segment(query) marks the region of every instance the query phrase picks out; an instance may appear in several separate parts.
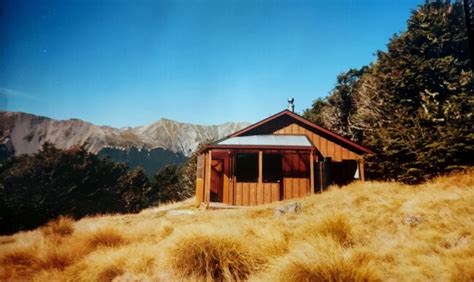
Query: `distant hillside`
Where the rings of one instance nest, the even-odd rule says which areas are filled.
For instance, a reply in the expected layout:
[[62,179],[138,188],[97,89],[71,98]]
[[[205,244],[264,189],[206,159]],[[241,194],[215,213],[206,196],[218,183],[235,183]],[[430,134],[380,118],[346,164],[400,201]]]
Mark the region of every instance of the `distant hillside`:
[[356,182],[341,189],[333,187],[328,191],[298,200],[302,207],[301,212],[275,215],[275,208],[285,206],[290,202],[278,202],[268,205],[230,210],[210,211],[195,208],[192,200],[145,210],[138,214],[89,217],[76,222],[68,218],[63,218],[33,231],[0,237],[0,281],[28,280],[38,281],[277,281],[474,281],[474,220],[474,176],[472,172],[440,178],[416,187],[392,182]]
[[98,155],[109,157],[112,161],[127,163],[130,168],[134,168],[139,166],[143,167],[149,177],[153,176],[155,172],[167,165],[180,165],[188,158],[181,153],[175,153],[169,150],[160,148],[148,149],[137,149],[135,146],[128,149],[124,149],[109,147],[103,147],[98,153]]
[[199,144],[206,141],[219,139],[248,125],[247,123],[226,123],[219,125],[198,125],[178,122],[166,119],[162,119],[149,125],[130,128],[123,128],[119,129],[107,126],[99,126],[78,119],[58,120],[26,113],[0,111],[0,159],[4,159],[11,155],[18,155],[37,152],[45,142],[53,143],[57,148],[66,149],[78,145],[87,144],[85,148],[94,153],[108,154],[113,160],[122,161],[128,161],[131,167],[138,165],[150,168],[159,168],[166,164],[180,163],[194,151]]

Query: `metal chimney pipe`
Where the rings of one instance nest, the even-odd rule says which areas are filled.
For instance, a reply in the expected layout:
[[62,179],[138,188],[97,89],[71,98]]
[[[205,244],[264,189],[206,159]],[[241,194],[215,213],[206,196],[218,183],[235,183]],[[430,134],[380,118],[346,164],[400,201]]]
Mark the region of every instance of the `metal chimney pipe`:
[[294,98],[288,98],[288,110],[292,112],[294,112]]

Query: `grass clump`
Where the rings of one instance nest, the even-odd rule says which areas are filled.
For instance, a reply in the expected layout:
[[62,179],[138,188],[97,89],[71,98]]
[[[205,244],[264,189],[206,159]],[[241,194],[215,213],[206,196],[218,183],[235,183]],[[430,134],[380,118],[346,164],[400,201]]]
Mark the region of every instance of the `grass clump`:
[[52,269],[63,270],[70,265],[75,261],[75,254],[62,249],[51,247],[46,251],[44,256],[41,258],[40,267],[45,270]]
[[362,253],[352,253],[346,249],[342,248],[339,243],[327,238],[319,237],[301,245],[288,254],[276,260],[269,273],[268,278],[277,281],[381,281],[379,275],[370,264],[372,257],[370,254]]
[[239,281],[247,278],[250,273],[256,269],[260,261],[257,255],[248,248],[244,242],[235,235],[223,234],[198,234],[192,233],[181,237],[176,240],[174,246],[170,248],[168,257],[171,268],[179,275],[186,277],[196,277],[211,280]]
[[35,249],[31,248],[25,248],[18,248],[11,251],[4,256],[2,257],[1,261],[3,265],[14,266],[19,266],[32,267],[39,264],[39,261],[35,253]]
[[327,237],[342,246],[349,247],[353,245],[354,241],[353,229],[346,216],[342,214],[333,214],[325,217],[319,221],[311,222],[306,225],[302,227],[298,233],[298,236],[302,238],[310,238],[316,236],[323,236]]
[[101,247],[117,247],[125,244],[129,242],[125,237],[122,232],[112,227],[106,227],[97,230],[89,235],[87,239],[87,243],[90,248],[95,249]]
[[51,235],[55,235],[63,237],[64,236],[71,235],[74,231],[74,220],[72,217],[66,216],[61,216],[56,219],[49,222],[48,223],[43,229],[43,233],[47,236]]
[[348,246],[353,244],[353,236],[352,227],[349,222],[346,216],[339,214],[335,214],[337,215],[330,216],[326,218],[321,221],[318,229],[321,234],[331,237],[335,241],[343,246]]
[[162,238],[168,237],[172,232],[173,234],[174,228],[172,224],[170,224],[172,223],[167,222],[163,223],[160,230],[160,234]]
[[41,264],[41,260],[36,256],[37,250],[29,245],[28,247],[17,247],[11,250],[5,254],[0,258],[0,280],[2,281],[22,279],[28,279],[39,269]]
[[123,270],[120,268],[116,266],[112,265],[104,269],[100,272],[98,277],[98,281],[113,281],[115,277],[117,277],[123,274]]

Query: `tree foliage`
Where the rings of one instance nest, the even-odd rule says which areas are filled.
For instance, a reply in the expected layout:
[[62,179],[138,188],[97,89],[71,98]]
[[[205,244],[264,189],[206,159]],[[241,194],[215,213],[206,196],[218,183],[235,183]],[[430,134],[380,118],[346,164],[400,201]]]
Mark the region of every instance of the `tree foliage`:
[[387,51],[378,51],[376,62],[359,70],[351,70],[339,76],[335,88],[325,100],[317,100],[317,108],[305,111],[306,117],[346,137],[359,142],[375,151],[375,155],[367,157],[368,176],[374,179],[397,180],[410,183],[418,183],[435,175],[471,165],[474,148],[472,131],[473,125],[473,80],[462,4],[458,2],[452,4],[443,0],[424,4],[413,12],[407,23],[407,31],[392,37],[387,46]]
[[188,160],[182,166],[171,165],[166,167],[157,173],[154,177],[153,187],[157,194],[158,198],[155,200],[162,203],[167,202],[183,200],[192,197],[195,191],[196,171],[198,153],[203,146],[202,142]]
[[121,196],[122,204],[124,209],[129,212],[137,212],[144,208],[149,206],[154,203],[153,199],[154,199],[153,191],[149,180],[143,168],[139,167],[128,172],[120,177],[118,181],[118,192]]
[[191,159],[182,167],[172,166],[164,169],[156,174],[153,183],[149,180],[142,168],[128,169],[126,165],[113,162],[106,158],[87,152],[84,146],[68,150],[60,150],[47,142],[37,154],[14,157],[0,164],[0,234],[14,232],[20,230],[35,228],[60,215],[70,215],[77,218],[88,215],[123,212],[137,212],[144,208],[163,202],[181,200],[191,196],[194,188]]

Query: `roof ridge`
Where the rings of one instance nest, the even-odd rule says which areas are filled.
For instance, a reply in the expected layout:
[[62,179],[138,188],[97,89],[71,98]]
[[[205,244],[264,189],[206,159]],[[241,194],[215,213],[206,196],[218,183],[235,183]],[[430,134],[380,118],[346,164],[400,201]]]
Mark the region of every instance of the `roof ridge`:
[[373,152],[363,146],[356,143],[333,132],[318,125],[295,113],[286,109],[279,112],[258,122],[231,134],[226,137],[228,138],[233,137],[237,137],[244,133],[249,131],[275,119],[284,115],[287,115],[319,131],[347,144],[348,145],[366,153],[372,154]]

